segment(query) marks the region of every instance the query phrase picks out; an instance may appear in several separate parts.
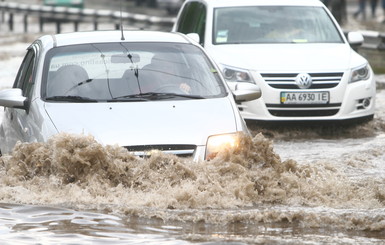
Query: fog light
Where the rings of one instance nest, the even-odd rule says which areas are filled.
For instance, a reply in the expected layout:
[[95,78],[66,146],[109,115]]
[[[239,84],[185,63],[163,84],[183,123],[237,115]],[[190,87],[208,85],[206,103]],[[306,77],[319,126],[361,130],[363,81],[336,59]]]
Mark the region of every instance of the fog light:
[[370,103],[370,98],[366,98],[362,101],[364,102],[362,103],[364,107],[365,108],[369,107],[371,102]]

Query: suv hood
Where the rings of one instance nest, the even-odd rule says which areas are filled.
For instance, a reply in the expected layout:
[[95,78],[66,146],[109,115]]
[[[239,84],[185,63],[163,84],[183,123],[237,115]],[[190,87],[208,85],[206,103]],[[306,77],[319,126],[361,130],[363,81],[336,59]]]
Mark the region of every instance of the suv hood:
[[235,113],[228,97],[224,98],[214,99],[172,101],[126,102],[112,103],[46,103],[45,107],[47,112],[58,132],[63,132],[89,135],[93,135],[97,141],[105,145],[113,145],[117,144],[121,146],[138,145],[165,144],[184,144],[205,145],[208,136],[216,134],[228,133],[237,131],[236,120]]
[[241,68],[266,72],[269,71],[277,71],[278,67],[279,72],[290,71],[314,71],[321,70],[338,71],[345,70],[353,66],[352,62],[362,62],[357,54],[351,49],[349,45],[343,44],[241,44],[235,44],[233,45],[222,45],[210,46],[208,50],[218,64],[231,66]]

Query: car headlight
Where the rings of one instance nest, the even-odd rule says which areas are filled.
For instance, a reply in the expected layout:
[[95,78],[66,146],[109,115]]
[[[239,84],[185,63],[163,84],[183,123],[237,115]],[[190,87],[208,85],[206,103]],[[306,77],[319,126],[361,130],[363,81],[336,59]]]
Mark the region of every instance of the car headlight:
[[236,149],[239,145],[239,134],[235,133],[231,134],[227,134],[210,136],[208,139],[206,149],[205,160],[210,160],[214,158],[218,153],[220,151],[224,149]]
[[248,70],[247,70],[236,68],[231,67],[223,66],[223,75],[226,80],[230,82],[245,82],[254,83],[253,79],[252,79],[251,75]]
[[357,68],[356,68],[352,70],[351,75],[349,82],[350,83],[351,83],[363,80],[367,80],[370,76],[370,69],[368,64],[365,65]]

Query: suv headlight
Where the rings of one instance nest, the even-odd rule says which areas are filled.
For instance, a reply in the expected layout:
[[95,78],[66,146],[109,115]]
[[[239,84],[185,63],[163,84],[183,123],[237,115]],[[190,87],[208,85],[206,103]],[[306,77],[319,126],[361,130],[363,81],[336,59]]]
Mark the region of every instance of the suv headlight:
[[252,79],[251,75],[248,70],[241,69],[232,67],[224,66],[222,64],[223,69],[222,70],[224,78],[229,82],[245,82],[254,83],[253,79]]
[[208,139],[207,143],[206,148],[205,160],[210,160],[214,158],[218,153],[220,151],[224,149],[234,149],[238,147],[239,145],[239,134],[237,133],[233,133],[231,134],[227,134],[210,136]]
[[352,69],[351,76],[349,82],[350,83],[351,83],[363,80],[367,80],[370,76],[370,69],[368,64],[364,64],[366,65],[356,68]]

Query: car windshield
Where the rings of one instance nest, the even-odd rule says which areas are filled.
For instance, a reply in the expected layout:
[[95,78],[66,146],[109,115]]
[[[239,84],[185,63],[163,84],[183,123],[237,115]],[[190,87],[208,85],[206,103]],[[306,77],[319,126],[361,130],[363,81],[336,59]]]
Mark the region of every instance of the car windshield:
[[213,41],[214,44],[257,43],[342,43],[343,41],[336,27],[325,10],[321,7],[293,6],[246,6],[244,7],[236,7],[216,8],[214,12]]
[[58,101],[65,102],[95,102],[106,101],[110,102],[125,101],[172,100],[201,99],[227,96],[224,85],[215,68],[202,51],[194,45],[186,44],[164,43],[101,43],[99,44],[90,44],[74,45],[55,48],[48,52],[44,67],[42,93],[44,100],[52,102]]

